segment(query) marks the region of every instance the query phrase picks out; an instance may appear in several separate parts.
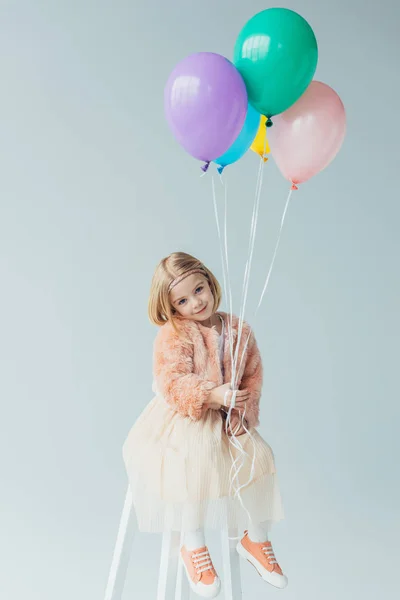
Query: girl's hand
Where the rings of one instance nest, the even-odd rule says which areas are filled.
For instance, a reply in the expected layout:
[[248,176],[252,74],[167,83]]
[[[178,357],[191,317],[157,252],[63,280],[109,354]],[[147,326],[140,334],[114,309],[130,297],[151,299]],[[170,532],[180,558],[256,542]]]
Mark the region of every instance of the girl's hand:
[[[212,390],[211,391],[207,402],[208,408],[212,408],[218,410],[222,407],[229,407],[230,405],[233,394],[233,392],[229,383],[217,387]],[[247,389],[243,390],[238,390],[236,395],[235,408],[239,410],[239,411],[244,409],[246,403],[250,396],[250,394]]]
[[[229,425],[228,423],[228,436],[232,437],[233,433],[234,433],[236,437],[246,433],[246,432],[242,425],[242,414],[232,409]],[[243,419],[245,427],[248,429],[248,425],[246,419]],[[225,429],[226,427],[227,420],[225,420]]]

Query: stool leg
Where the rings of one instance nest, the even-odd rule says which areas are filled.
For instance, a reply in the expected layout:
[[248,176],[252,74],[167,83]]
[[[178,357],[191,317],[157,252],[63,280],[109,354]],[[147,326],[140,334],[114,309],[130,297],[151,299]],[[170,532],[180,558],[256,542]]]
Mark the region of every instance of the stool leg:
[[158,583],[157,600],[168,600],[171,596],[171,592],[172,582],[176,576],[173,572],[173,565],[172,549],[174,532],[164,532],[162,539],[161,554]]
[[178,552],[178,562],[177,569],[176,584],[175,595],[174,600],[185,600],[194,597],[191,589],[190,588],[186,573],[182,562],[180,559],[180,549],[184,542],[184,532],[182,531],[180,535],[179,545]]
[[128,487],[120,523],[115,547],[105,593],[105,600],[120,600],[122,596],[133,541],[137,526],[132,501],[132,496],[130,488]]
[[240,558],[236,550],[237,540],[229,540],[228,537],[237,537],[238,533],[238,528],[230,529],[226,526],[221,531],[221,542],[223,565],[223,578],[224,600],[242,600],[241,574],[240,569]]
[[181,533],[172,531],[168,531],[163,533],[157,597],[157,600],[188,600],[189,596],[189,585],[180,559]]

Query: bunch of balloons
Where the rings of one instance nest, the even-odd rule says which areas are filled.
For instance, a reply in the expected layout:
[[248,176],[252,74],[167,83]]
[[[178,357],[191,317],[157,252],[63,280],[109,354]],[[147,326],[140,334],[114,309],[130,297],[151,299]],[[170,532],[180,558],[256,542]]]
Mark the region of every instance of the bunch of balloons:
[[164,95],[166,117],[173,133],[178,141],[189,154],[205,163],[202,168],[206,171],[212,161],[217,164],[219,172],[242,157],[250,148],[266,160],[266,156],[270,151],[284,176],[296,187],[326,167],[333,159],[339,150],[345,136],[346,122],[344,106],[336,92],[326,84],[313,80],[318,60],[318,46],[313,30],[304,18],[292,10],[281,8],[271,8],[256,14],[243,27],[235,44],[233,62],[218,54],[206,52],[192,54],[177,64],[167,82]]

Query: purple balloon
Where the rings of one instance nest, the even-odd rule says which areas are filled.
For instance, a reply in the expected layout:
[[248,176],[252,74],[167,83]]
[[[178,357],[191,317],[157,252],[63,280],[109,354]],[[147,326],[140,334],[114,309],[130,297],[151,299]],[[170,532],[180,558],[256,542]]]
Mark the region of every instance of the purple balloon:
[[238,136],[245,121],[248,103],[246,87],[243,79],[236,67],[226,58],[218,54],[205,52],[189,55],[176,65],[167,82],[164,94],[165,112],[170,128],[181,145],[193,156],[208,163],[223,154],[231,146]]

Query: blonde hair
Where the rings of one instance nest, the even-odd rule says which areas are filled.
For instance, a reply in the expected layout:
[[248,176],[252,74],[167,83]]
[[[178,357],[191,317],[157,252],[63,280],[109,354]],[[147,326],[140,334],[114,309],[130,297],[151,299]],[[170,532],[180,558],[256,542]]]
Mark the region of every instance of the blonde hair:
[[154,324],[160,326],[170,321],[176,330],[175,319],[176,312],[173,308],[169,296],[169,286],[175,279],[194,269],[201,271],[207,280],[214,299],[213,312],[217,310],[221,302],[222,293],[220,285],[218,281],[211,271],[199,260],[192,256],[183,252],[176,252],[161,260],[156,269],[152,279],[148,307],[148,313],[150,321]]

